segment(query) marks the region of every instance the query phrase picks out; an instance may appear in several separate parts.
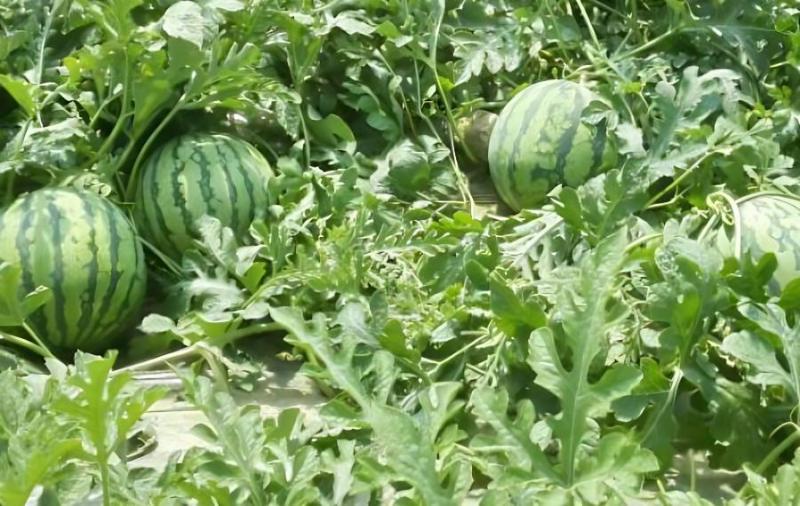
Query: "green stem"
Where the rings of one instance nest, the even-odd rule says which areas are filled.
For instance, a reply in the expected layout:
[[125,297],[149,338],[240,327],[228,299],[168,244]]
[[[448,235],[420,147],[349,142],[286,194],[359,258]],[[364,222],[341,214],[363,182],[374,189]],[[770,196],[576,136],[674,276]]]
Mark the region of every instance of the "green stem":
[[768,454],[759,464],[755,471],[758,474],[762,475],[779,456],[785,451],[799,440],[800,440],[800,431],[795,427],[795,431],[787,437]]
[[631,4],[631,14],[629,18],[631,26],[631,32],[635,32],[635,33],[640,44],[643,39],[642,33],[639,26],[638,19],[638,4],[639,0],[634,0]]
[[651,210],[667,208],[672,206],[679,201],[684,192],[678,190],[673,197],[669,200],[652,204],[646,208],[647,210]]
[[173,274],[177,276],[181,276],[182,272],[180,265],[159,250],[158,248],[142,238],[140,238],[142,244],[152,252],[155,256],[159,258],[162,262]]
[[419,60],[413,59],[414,71],[414,77],[416,96],[416,113],[425,123],[428,128],[430,133],[435,136],[438,140],[444,144],[444,142],[438,132],[436,127],[427,115],[423,112],[422,107],[423,100],[422,98],[420,80],[421,82],[418,61]]
[[46,358],[48,357],[52,357],[52,354],[47,350],[23,338],[0,331],[0,341],[6,341],[12,344],[26,349]]
[[[562,33],[559,23],[554,23],[554,26],[556,34],[556,45],[561,53],[562,57],[562,61],[561,63],[565,71],[572,72],[569,66],[571,59],[568,52],[564,47],[561,41],[566,40]],[[544,5],[551,19],[556,19],[557,17],[550,4],[550,0],[545,0]],[[568,2],[566,6],[569,6]]]
[[470,350],[482,344],[493,336],[490,334],[487,334],[475,339],[444,359],[438,362],[437,364],[431,372],[429,376],[434,376],[438,373],[439,369],[449,362]]
[[659,44],[665,40],[673,36],[681,31],[679,28],[673,28],[664,33],[637,47],[623,54],[614,56],[614,60],[622,61],[626,60],[642,52],[646,51]]
[[[101,146],[98,150],[94,158],[95,161],[101,159],[111,148],[125,125],[127,117],[129,116],[128,108],[129,96],[128,98],[129,78],[129,68],[128,55],[126,50],[125,55],[125,71],[123,81],[122,104],[120,114],[112,130]],[[97,114],[99,115],[99,110]]]
[[497,373],[498,365],[502,357],[502,353],[504,349],[507,339],[506,335],[501,335],[501,339],[497,345],[487,369],[487,373],[479,380],[478,384],[482,386],[490,386],[495,387],[497,383],[498,375]]
[[716,154],[716,149],[705,154],[684,171],[681,175],[675,178],[669,185],[649,200],[645,206],[645,209],[648,209],[655,204],[665,195],[677,187],[705,161],[713,155]]
[[631,252],[636,248],[643,244],[648,242],[651,240],[659,238],[663,236],[663,233],[654,233],[643,236],[635,240],[625,247],[625,252],[627,253]]
[[593,42],[597,49],[601,51],[602,47],[595,31],[593,25],[583,4],[581,0],[575,0],[582,17],[587,26],[590,36]]
[[440,95],[445,108],[445,111],[448,122],[448,135],[450,143],[451,155],[452,164],[458,187],[465,204],[469,206],[470,214],[475,216],[475,202],[470,192],[468,184],[458,162],[456,153],[455,140],[457,133],[456,123],[451,110],[448,98],[442,86],[437,67],[437,55],[439,35],[445,12],[443,8],[437,13],[433,32],[431,38],[429,60],[429,64],[434,75],[437,90]]
[[646,442],[652,432],[658,424],[661,419],[673,405],[678,389],[683,378],[683,371],[680,369],[676,369],[675,373],[674,373],[668,395],[663,404],[660,406],[658,411],[648,424],[639,440],[643,443]]
[[298,65],[296,55],[293,50],[289,52],[290,63],[289,68],[290,77],[295,91],[302,100],[298,105],[300,122],[303,135],[303,148],[306,168],[310,168],[311,164],[311,159],[310,136],[305,117],[304,105],[302,88],[303,80],[306,78],[297,71],[301,68]]
[[[182,110],[189,96],[185,92],[180,98],[176,104],[164,118],[150,135],[140,150],[134,162],[125,193],[125,199],[129,202],[133,201],[138,184],[139,172],[140,167],[144,158],[148,153],[152,145],[158,136],[180,110]],[[117,167],[119,168],[129,154],[129,150],[127,150]],[[133,140],[128,148],[130,149],[137,143]],[[186,87],[191,89],[191,83]]]
[[100,468],[101,480],[103,496],[103,506],[111,506],[110,477],[108,466],[107,457],[102,458],[98,455],[98,464]]
[[656,481],[659,492],[658,499],[660,504],[664,506],[671,506],[671,503],[666,500],[667,495],[667,491],[666,491],[661,479],[657,479]]
[[[43,28],[42,37],[37,53],[37,60],[33,77],[32,84],[36,85],[40,85],[44,68],[44,60],[46,47],[53,21],[64,2],[57,0],[49,11]],[[43,126],[40,108],[37,107],[36,114],[37,120],[40,126]]]
[[106,111],[107,107],[123,94],[125,93],[125,89],[121,92],[116,92],[111,96],[104,99],[95,112],[91,117],[88,125],[88,129],[91,130],[95,129],[98,122]]
[[37,61],[32,83],[36,85],[41,84],[41,78],[43,73],[44,61],[44,55],[49,34],[52,27],[52,23],[56,13],[59,9],[63,2],[57,0],[53,6],[48,12],[43,29],[42,38],[41,42],[37,51]]
[[[302,104],[299,106],[300,112],[299,117],[304,139],[303,147],[304,155],[305,160],[307,169],[311,167],[311,159],[310,136],[309,132],[305,118],[305,113],[303,109]],[[297,93],[300,93],[299,89]]]
[[[403,109],[414,139],[418,138],[413,118],[411,114],[411,108],[408,103],[405,93],[401,87],[398,88],[403,105]],[[399,77],[392,66],[390,64],[381,50],[377,49],[374,53],[386,67],[394,77]],[[401,122],[400,128],[403,130],[404,126]]]
[[55,358],[55,356],[44,343],[42,339],[38,335],[34,329],[26,322],[22,322],[22,326],[31,337],[41,349],[45,351],[46,354],[44,356],[48,358]]
[[216,338],[211,338],[197,342],[185,348],[115,370],[110,374],[113,376],[131,372],[148,370],[168,363],[182,360],[193,356],[199,353],[204,347],[213,346],[222,347],[242,338],[254,335],[273,331],[282,330],[282,326],[276,323],[264,323],[237,330]]
[[207,348],[199,348],[199,353],[208,365],[213,379],[218,388],[222,391],[230,393],[230,390],[228,386],[228,378],[225,367],[221,363],[216,353]]
[[3,202],[0,202],[0,205],[3,205],[12,201],[14,196],[15,170],[12,170],[7,173],[7,179],[5,191],[5,197]]

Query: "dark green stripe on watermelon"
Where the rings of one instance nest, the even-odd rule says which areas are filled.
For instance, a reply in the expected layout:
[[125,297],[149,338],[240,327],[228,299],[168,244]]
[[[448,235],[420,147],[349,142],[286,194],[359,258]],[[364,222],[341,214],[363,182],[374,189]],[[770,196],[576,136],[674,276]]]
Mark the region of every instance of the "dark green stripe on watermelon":
[[239,173],[246,193],[248,197],[248,201],[241,204],[248,210],[247,217],[252,221],[254,214],[254,206],[256,203],[254,192],[254,185],[252,180],[246,169],[245,161],[239,152],[242,146],[236,146],[233,138],[227,137],[223,139],[225,144],[228,148],[229,152],[235,159],[236,163],[232,164],[233,169]]
[[[86,296],[81,298],[82,312],[81,316],[78,322],[78,343],[87,336],[91,336],[91,323],[92,315],[95,314],[94,307],[97,289],[99,264],[98,266],[98,251],[95,227],[91,226],[88,231],[89,235],[89,241],[88,246],[91,252],[91,257],[89,262],[85,267],[88,272],[88,287],[86,292]],[[85,199],[83,202],[83,209],[85,213],[86,223],[96,224],[95,209]],[[110,246],[113,252],[116,246],[112,243]]]
[[[200,173],[199,188],[202,199],[208,206],[213,208],[213,201],[214,195],[212,185],[213,185],[209,166],[210,162],[203,149],[196,150],[189,156],[190,160],[195,157],[199,158],[199,160],[194,160],[198,165],[200,169]],[[214,143],[213,148],[215,152],[218,152],[218,147]],[[219,166],[217,166],[217,170],[219,170]]]
[[[181,170],[175,170],[170,174],[171,192],[172,200],[170,204],[179,211],[183,226],[183,231],[191,231],[194,226],[194,220],[188,205],[180,205],[184,198],[181,191],[180,178],[181,174]],[[162,232],[167,237],[167,242],[171,243],[170,253],[176,251],[179,247],[173,235],[165,222]],[[189,197],[188,189],[186,198]],[[181,165],[185,166],[185,161]],[[162,210],[162,217],[164,216]]]
[[[34,279],[34,271],[31,256],[30,242],[27,235],[35,232],[33,223],[35,215],[32,211],[33,206],[38,197],[35,193],[28,198],[16,203],[21,207],[20,212],[22,219],[15,238],[15,245],[16,251],[19,261],[18,265],[21,271],[21,286],[17,293],[22,297],[36,289],[37,285]],[[30,319],[34,327],[40,333],[42,329],[46,329],[46,322],[44,316],[44,312],[40,310],[31,315]],[[10,261],[9,255],[4,255],[2,260]],[[7,228],[0,229],[2,235]]]
[[[567,128],[561,135],[557,142],[558,148],[556,155],[556,161],[555,170],[558,175],[564,175],[568,156],[573,147],[573,141],[578,128],[581,124],[581,116],[586,104],[576,96],[572,103],[572,109],[568,115],[568,124]],[[564,86],[559,87],[564,93],[568,93]],[[553,108],[558,107],[554,103]]]
[[[167,225],[163,207],[160,205],[161,189],[161,184],[158,179],[159,173],[153,169],[150,173],[150,183],[151,193],[154,198],[151,202],[151,206],[154,211],[156,221],[155,226],[152,231],[155,236],[161,238],[157,246],[170,253],[176,250],[177,246],[173,240],[173,235],[170,231]],[[178,150],[178,146],[174,145],[169,151],[166,147],[162,150],[162,156],[165,156],[163,152],[170,152],[174,158]],[[173,185],[172,194],[175,200],[174,187]]]
[[55,323],[53,330],[61,335],[60,340],[70,347],[75,344],[75,337],[73,332],[68,328],[65,311],[66,295],[64,291],[64,286],[65,282],[64,277],[65,272],[64,268],[63,247],[61,216],[58,208],[50,199],[47,204],[47,208],[52,226],[52,234],[53,268],[51,273],[52,281],[51,290],[53,294],[52,300]]
[[[231,202],[236,202],[237,204],[250,206],[250,203],[239,202],[239,197],[237,187],[233,180],[233,174],[229,177],[225,178],[224,177],[228,196]],[[232,230],[240,230],[239,207],[235,207],[231,209],[230,221]],[[224,155],[221,150],[219,143],[215,143],[214,147],[217,158],[221,164],[224,163]],[[241,163],[234,164],[234,170],[240,175],[243,183],[248,179],[242,175]],[[238,158],[237,161],[242,162]]]

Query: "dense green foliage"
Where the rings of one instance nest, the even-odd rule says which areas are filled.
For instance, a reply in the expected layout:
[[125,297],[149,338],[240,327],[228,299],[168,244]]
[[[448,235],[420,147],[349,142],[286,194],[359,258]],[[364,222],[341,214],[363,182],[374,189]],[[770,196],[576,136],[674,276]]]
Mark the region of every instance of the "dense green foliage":
[[586,113],[594,99],[591,92],[582,86],[565,80],[546,80],[532,85],[519,93],[504,107],[495,124],[490,138],[488,157],[493,182],[500,196],[509,206],[517,211],[542,204],[551,190],[562,183],[577,188],[590,177],[616,164],[616,149],[612,140],[608,138],[607,118],[595,118],[596,125],[586,121]]
[[82,349],[89,351],[105,351],[119,332],[131,324],[131,317],[138,314],[145,294],[146,278],[144,254],[134,228],[123,213],[109,202],[93,193],[69,189],[45,188],[28,194],[16,201],[0,215],[0,260],[19,270],[18,291],[22,298],[42,287],[49,289],[50,299],[30,314],[28,321],[36,336],[50,347],[60,351]]
[[[148,289],[145,309],[116,354],[55,359],[35,337],[36,311],[60,300],[80,316],[93,298],[69,297],[23,282],[19,267],[0,265],[0,503],[180,505],[195,500],[209,505],[702,504],[761,505],[796,499],[800,469],[800,282],[795,277],[794,203],[751,196],[800,193],[800,11],[791,0],[333,0],[7,0],[0,3],[0,208],[41,188],[76,187],[131,215],[170,211],[172,218],[153,235],[191,227],[172,206],[180,199],[152,186],[173,176],[146,176],[181,159],[168,156],[171,138],[215,131],[250,143],[273,168],[263,201],[247,200],[239,215],[213,198],[244,186],[231,164],[191,164],[225,186],[200,186],[190,205],[195,238],[181,256],[167,246],[147,248]],[[604,125],[617,159],[563,180],[542,200],[543,185],[532,207],[520,197],[525,180],[502,179],[497,188],[519,212],[495,205],[487,143],[494,116],[550,79],[569,81],[595,98],[580,113],[580,154]],[[130,373],[169,362],[179,371],[181,397],[205,415],[195,431],[204,445],[175,454],[163,469],[144,469],[128,456],[128,439],[164,391],[135,382]],[[259,388],[271,371],[248,350],[263,343],[277,359],[300,367],[326,397],[312,414],[288,407],[274,417],[234,401],[241,392]],[[513,133],[564,135],[532,124]],[[90,239],[83,236],[71,261],[80,263]],[[734,239],[734,248],[719,247],[717,231]],[[220,214],[198,218],[203,203]]]
[[177,258],[191,247],[195,238],[199,237],[195,224],[203,215],[218,219],[222,225],[230,228],[239,238],[245,234],[258,213],[263,219],[268,205],[267,185],[272,172],[268,163],[258,151],[246,142],[228,135],[186,134],[171,140],[160,146],[143,165],[142,176],[136,200],[136,220],[140,232],[161,251]]

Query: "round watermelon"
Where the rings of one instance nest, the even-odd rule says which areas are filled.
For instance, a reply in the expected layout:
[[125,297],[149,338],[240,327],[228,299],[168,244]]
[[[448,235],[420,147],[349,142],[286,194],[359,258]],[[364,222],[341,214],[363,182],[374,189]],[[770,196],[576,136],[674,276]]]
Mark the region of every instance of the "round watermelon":
[[146,287],[146,270],[142,248],[133,226],[119,209],[97,194],[74,189],[53,188],[35,191],[17,200],[0,215],[0,260],[19,267],[21,274],[18,292],[21,297],[44,285],[51,290],[51,298],[29,317],[30,326],[45,343],[57,350],[103,351],[113,344],[113,339],[131,320],[142,304]]
[[734,215],[735,225],[718,228],[714,238],[721,253],[726,256],[741,258],[743,254],[749,253],[754,261],[758,261],[765,253],[773,253],[777,260],[777,268],[770,283],[770,290],[776,295],[792,280],[800,277],[800,199],[789,195],[761,193],[746,197],[737,201]]
[[616,150],[608,134],[604,120],[593,126],[584,120],[587,107],[595,98],[591,91],[580,85],[566,80],[549,80],[533,84],[518,94],[504,107],[496,121],[490,137],[488,154],[491,176],[499,195],[508,206],[515,210],[534,207],[544,202],[547,194],[560,183],[576,188],[590,177],[616,164]]
[[241,236],[246,234],[252,221],[259,215],[265,212],[269,202],[267,188],[272,171],[266,159],[249,143],[226,134],[191,133],[174,138],[158,148],[145,162],[137,194],[135,217],[142,236],[168,256],[178,258],[191,246],[197,236],[196,221],[204,215],[212,216]]

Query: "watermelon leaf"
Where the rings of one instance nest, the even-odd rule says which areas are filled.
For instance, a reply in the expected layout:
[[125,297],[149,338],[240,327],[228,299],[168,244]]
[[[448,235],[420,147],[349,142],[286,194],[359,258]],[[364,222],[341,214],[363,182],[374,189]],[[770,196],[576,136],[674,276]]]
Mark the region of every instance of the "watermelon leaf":
[[[768,342],[750,333],[741,333],[728,336],[723,343],[723,350],[753,366],[752,374],[747,376],[755,383],[762,385],[781,384],[792,397],[796,405],[800,405],[800,324],[790,325],[787,320],[787,315],[781,307],[773,303],[761,304],[745,302],[739,305],[739,311],[749,320],[758,326],[760,330],[778,338],[781,345],[781,350],[774,350]],[[785,359],[788,367],[781,365],[775,351],[780,351]]]
[[185,40],[200,48],[204,46],[204,27],[205,21],[202,9],[198,4],[187,0],[182,0],[171,5],[166,11],[161,21],[163,29],[169,36]]
[[[0,418],[0,504],[77,504],[330,505],[744,504],[796,503],[800,357],[796,347],[800,291],[794,205],[773,206],[774,192],[800,193],[800,95],[797,91],[800,36],[797,1],[749,0],[683,1],[369,0],[0,0],[0,256],[36,274],[0,265],[0,370]],[[18,336],[19,325],[60,347],[116,346],[127,363],[114,372],[115,356],[78,355],[69,366]],[[166,365],[178,368],[177,406],[151,404],[159,396],[135,383],[165,380],[170,373],[142,371]],[[753,254],[722,259],[723,241],[704,243],[717,225]],[[28,200],[72,189],[97,194],[103,213],[82,201]],[[147,409],[157,429],[158,446],[134,425]],[[126,318],[147,299],[139,337]],[[122,252],[140,236],[150,250]],[[150,167],[179,168],[161,176]]]
[[722,257],[718,252],[701,243],[679,236],[668,239],[656,252],[655,261],[663,277],[663,281],[652,284],[648,298],[647,316],[654,321],[663,323],[666,327],[661,336],[662,345],[669,350],[678,352],[682,360],[687,358],[693,351],[704,334],[705,329],[711,319],[728,305],[728,294],[721,281]]
[[255,406],[238,407],[228,393],[216,389],[209,378],[195,376],[184,372],[181,378],[190,401],[203,411],[209,423],[193,427],[193,432],[220,449],[222,453],[215,464],[227,468],[226,473],[233,476],[232,482],[247,491],[247,495],[242,495],[250,504],[266,505],[267,501],[264,489],[268,484],[258,481],[259,472],[267,467],[263,452],[267,444],[263,426],[259,421],[259,412]]
[[[64,420],[54,417],[52,413],[42,409],[50,399],[50,392],[46,389],[38,389],[12,371],[1,371],[0,376],[0,389],[4,394],[0,400],[0,448],[4,449],[0,455],[0,503],[10,506],[25,506],[37,486],[50,488],[58,479],[58,475],[70,459],[82,456],[81,440],[76,437],[75,431]],[[51,388],[54,382],[49,382]]]
[[[436,467],[436,456],[432,446],[435,435],[427,432],[434,427],[429,424],[423,425],[408,413],[386,405],[381,400],[383,387],[394,383],[394,377],[384,375],[384,381],[378,380],[373,391],[368,393],[358,371],[352,364],[356,350],[356,336],[346,330],[341,336],[341,345],[334,348],[323,314],[315,315],[310,325],[304,320],[299,312],[292,308],[271,308],[271,317],[292,334],[291,341],[324,364],[326,376],[333,380],[334,384],[348,394],[360,407],[363,418],[373,429],[373,440],[380,455],[388,457],[387,466],[401,480],[412,484],[426,504],[441,505],[455,504],[446,490],[442,487]],[[379,352],[373,361],[381,363],[380,357],[392,356]],[[352,321],[352,317],[343,316],[340,312],[341,321]],[[343,327],[352,331],[352,324]],[[453,405],[450,409],[459,409]]]
[[[641,371],[629,365],[616,365],[610,368],[596,381],[591,382],[588,377],[592,363],[602,351],[609,323],[608,302],[616,293],[616,276],[622,264],[626,232],[623,228],[598,244],[597,249],[582,261],[580,272],[570,286],[564,286],[558,295],[558,309],[564,334],[562,349],[571,352],[571,370],[561,360],[562,353],[550,328],[543,328],[531,333],[528,363],[537,374],[536,382],[559,398],[561,406],[560,414],[549,419],[554,436],[559,439],[561,447],[559,458],[563,468],[562,481],[568,487],[584,479],[583,473],[590,473],[589,469],[581,469],[579,453],[592,430],[590,423],[591,418],[606,416],[612,402],[630,393],[643,377]],[[618,465],[625,466],[625,459],[633,457],[629,454],[620,457]]]
[[35,88],[31,85],[21,80],[15,79],[11,76],[0,74],[0,87],[5,89],[23,110],[27,116],[33,116],[36,106],[34,95]]
[[539,304],[532,300],[522,300],[499,276],[494,276],[490,281],[491,307],[497,325],[502,331],[511,336],[518,336],[529,335],[534,330],[546,324],[546,314]]
[[750,366],[747,375],[748,379],[756,384],[766,386],[778,385],[783,387],[789,391],[793,391],[792,375],[782,367],[774,350],[767,340],[751,332],[742,331],[731,334],[724,339],[721,350],[727,353]]
[[102,491],[105,498],[110,496],[112,455],[126,452],[125,444],[131,431],[153,404],[166,395],[166,389],[162,388],[140,389],[135,387],[130,374],[110,374],[116,359],[116,352],[111,352],[104,358],[78,352],[75,356],[75,363],[66,382],[67,388],[53,401],[52,409],[78,425],[82,441],[88,453],[83,457],[94,464],[101,479]]
[[375,441],[381,454],[388,458],[388,466],[400,479],[413,485],[421,497],[424,504],[435,506],[454,506],[458,502],[440,485],[436,465],[436,455],[424,433],[425,428],[406,413],[392,407],[376,405],[369,408],[365,417],[373,429]]
[[21,270],[16,266],[4,262],[0,264],[0,327],[20,327],[28,317],[43,305],[49,301],[52,295],[50,290],[45,287],[39,287],[32,292],[27,294],[20,301],[19,294],[19,289],[21,282]]
[[484,445],[488,451],[500,451],[501,456],[508,459],[508,464],[532,474],[532,477],[540,474],[555,483],[563,483],[563,479],[558,473],[536,441],[531,440],[532,429],[536,415],[533,405],[529,402],[520,402],[516,409],[517,416],[516,420],[508,418],[509,400],[506,391],[496,391],[488,387],[474,390],[469,403],[480,422],[492,428],[494,432],[494,437],[485,439],[477,438],[471,443],[479,452]]

